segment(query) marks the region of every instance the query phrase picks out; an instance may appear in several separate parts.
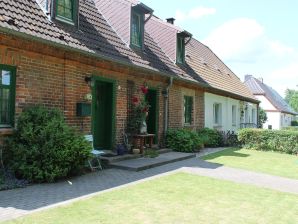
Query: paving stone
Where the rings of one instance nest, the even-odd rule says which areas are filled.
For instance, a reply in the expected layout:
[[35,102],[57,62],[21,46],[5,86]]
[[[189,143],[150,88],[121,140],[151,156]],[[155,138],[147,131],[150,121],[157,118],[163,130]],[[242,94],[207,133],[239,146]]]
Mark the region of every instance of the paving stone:
[[[135,184],[141,181],[146,181],[151,178],[155,178],[163,175],[167,175],[172,172],[190,172],[194,174],[232,181],[239,183],[251,184],[257,186],[269,188],[276,190],[298,194],[298,180],[295,180],[258,173],[237,169],[222,166],[218,164],[211,163],[204,161],[199,158],[192,158],[138,172],[116,169],[107,169],[102,171],[90,173],[83,176],[77,177],[54,184],[42,184],[29,186],[26,188],[3,191],[0,191],[0,222],[6,220],[16,218],[29,213],[68,203],[100,193],[110,190],[116,187],[124,187],[128,184]],[[209,149],[209,154],[213,151]],[[67,181],[71,181],[71,184]]]

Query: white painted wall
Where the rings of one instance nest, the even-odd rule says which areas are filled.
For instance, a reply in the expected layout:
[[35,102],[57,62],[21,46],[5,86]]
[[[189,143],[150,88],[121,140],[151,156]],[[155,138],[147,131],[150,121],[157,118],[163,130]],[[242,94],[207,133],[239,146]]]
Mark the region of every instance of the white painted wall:
[[[294,120],[294,116],[289,114],[279,112],[276,107],[274,107],[266,97],[262,95],[257,95],[255,96],[260,102],[261,100],[260,107],[263,108],[266,112],[268,120],[267,121],[263,126],[264,129],[268,129],[270,124],[272,127],[272,129],[274,129],[278,130],[284,128],[282,127],[286,127],[291,126],[291,121]],[[267,111],[269,110],[270,112]]]
[[[240,127],[240,123],[257,123],[257,105],[245,102],[243,107],[243,103],[241,101],[227,97],[217,95],[209,93],[204,93],[205,103],[205,127],[226,131],[230,130],[237,131]],[[214,122],[213,113],[213,105],[217,103],[221,104],[221,124],[217,126]],[[236,123],[234,126],[232,123],[232,107],[234,104],[236,107]],[[247,110],[243,109],[244,113],[241,120],[241,109],[246,107],[244,106],[247,105]],[[254,117],[252,114],[254,108]]]
[[279,112],[266,112],[267,116],[267,120],[265,124],[263,124],[263,128],[266,129],[268,129],[270,124],[272,127],[272,129],[279,130],[281,125],[280,119],[281,115],[281,113]]
[[285,127],[291,126],[291,121],[294,120],[294,116],[289,114],[278,112],[266,112],[267,114],[268,119],[266,123],[263,126],[264,129],[268,129],[268,125],[272,125],[272,129],[276,129],[277,130],[281,129]]
[[261,95],[255,95],[255,96],[261,103],[260,102],[260,107],[265,110],[276,110],[278,109],[271,104],[271,103],[265,96]]

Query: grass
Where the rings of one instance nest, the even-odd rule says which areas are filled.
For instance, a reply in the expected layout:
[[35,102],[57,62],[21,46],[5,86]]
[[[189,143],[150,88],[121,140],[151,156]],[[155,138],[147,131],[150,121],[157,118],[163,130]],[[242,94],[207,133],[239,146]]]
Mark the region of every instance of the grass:
[[122,223],[137,224],[144,223],[148,224],[181,223],[195,224],[200,223],[219,223],[224,224],[243,223],[247,224],[252,223],[266,223],[275,224],[283,223],[294,224],[298,223],[298,195],[290,194],[257,187],[250,185],[246,185],[199,176],[192,174],[178,173],[172,175],[163,177],[128,187],[104,193],[89,199],[78,201],[72,204],[33,214],[13,221],[5,222],[5,224],[19,223],[26,224],[52,224],[69,223],[76,224],[80,223],[89,224],[118,224]]
[[226,166],[244,169],[279,176],[295,179],[298,179],[298,157],[294,155],[283,154],[275,152],[268,152],[251,150],[232,148],[231,148],[212,154],[203,157],[204,160],[215,163],[221,164]]

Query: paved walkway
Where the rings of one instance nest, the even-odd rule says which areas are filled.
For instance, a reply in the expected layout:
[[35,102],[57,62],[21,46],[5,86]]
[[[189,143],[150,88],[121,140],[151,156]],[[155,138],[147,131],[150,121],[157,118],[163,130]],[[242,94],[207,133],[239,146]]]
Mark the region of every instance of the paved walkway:
[[122,187],[152,178],[163,175],[168,175],[169,173],[182,171],[194,173],[199,175],[208,176],[220,179],[230,180],[236,182],[256,185],[286,192],[298,194],[298,180],[294,180],[262,174],[236,169],[225,167],[217,164],[206,162],[198,158],[194,158],[185,160],[151,169],[138,172],[114,169],[109,169],[99,172],[92,173],[66,181],[53,184],[47,184],[35,185],[24,188],[0,192],[0,222],[4,220],[15,218],[34,211],[43,209],[83,198],[89,197],[100,192],[108,191],[116,187]]

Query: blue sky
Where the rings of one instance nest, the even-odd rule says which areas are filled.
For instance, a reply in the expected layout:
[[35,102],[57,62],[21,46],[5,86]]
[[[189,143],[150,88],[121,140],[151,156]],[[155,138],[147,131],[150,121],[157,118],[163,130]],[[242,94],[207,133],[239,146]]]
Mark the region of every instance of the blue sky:
[[195,38],[207,45],[243,80],[245,74],[251,74],[257,77],[262,77],[265,83],[271,86],[283,95],[286,88],[297,88],[298,82],[298,27],[297,23],[298,19],[298,0],[292,0],[231,0],[140,0],[145,4],[154,9],[155,15],[163,19],[171,17],[176,18],[175,24],[183,28],[193,34]]

